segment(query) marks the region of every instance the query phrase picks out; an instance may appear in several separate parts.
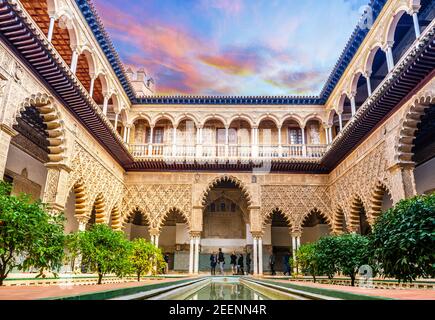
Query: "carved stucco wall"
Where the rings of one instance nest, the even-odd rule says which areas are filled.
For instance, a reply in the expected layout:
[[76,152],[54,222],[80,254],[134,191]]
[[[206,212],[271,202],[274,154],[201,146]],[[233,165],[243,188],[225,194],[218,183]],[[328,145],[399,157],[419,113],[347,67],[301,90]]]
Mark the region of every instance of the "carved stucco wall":
[[155,229],[159,230],[162,226],[167,215],[172,210],[177,210],[186,220],[190,227],[192,208],[192,189],[191,185],[185,184],[134,184],[132,185],[127,185],[125,189],[121,207],[123,214],[123,222],[126,223],[134,210],[139,210],[144,214],[148,221],[151,229]]
[[81,144],[77,143],[74,146],[74,154],[71,163],[71,172],[68,181],[67,190],[72,190],[76,184],[80,184],[84,188],[86,195],[86,207],[85,214],[90,215],[92,208],[97,197],[103,197],[105,209],[105,221],[109,221],[109,215],[112,211],[114,207],[119,206],[124,192],[124,187],[122,178],[116,175],[103,164],[89,153]]
[[296,232],[301,230],[304,219],[315,209],[324,216],[329,223],[332,219],[332,215],[329,191],[326,185],[263,185],[261,188],[261,215],[263,223],[270,217],[274,210],[280,211],[287,219],[292,228],[292,230]]

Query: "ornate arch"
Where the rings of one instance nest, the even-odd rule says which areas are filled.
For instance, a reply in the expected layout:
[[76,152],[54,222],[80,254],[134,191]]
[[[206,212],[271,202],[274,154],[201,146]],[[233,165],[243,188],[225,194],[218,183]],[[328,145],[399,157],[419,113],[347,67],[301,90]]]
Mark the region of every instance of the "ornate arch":
[[93,202],[93,209],[95,209],[95,223],[98,224],[102,224],[106,222],[106,202],[104,197],[101,193],[97,195],[97,196]]
[[41,116],[43,122],[47,129],[45,130],[48,135],[47,139],[49,144],[48,148],[49,150],[48,158],[50,163],[58,163],[63,161],[66,159],[65,146],[66,139],[65,138],[65,129],[61,114],[56,106],[52,97],[44,93],[37,93],[25,99],[25,100],[18,108],[14,122],[16,123],[16,118],[21,116],[21,113],[27,108],[35,107]]
[[388,194],[391,198],[391,193],[387,186],[382,182],[380,181],[378,182],[377,182],[373,190],[369,202],[370,200],[369,206],[369,210],[367,214],[371,226],[380,215],[382,211],[383,200],[385,195]]
[[[128,125],[134,125],[136,121],[141,120],[146,120],[150,126],[151,124],[151,119],[148,115],[144,114],[139,114],[134,116],[128,121]],[[128,115],[127,111],[126,114]]]
[[200,122],[200,126],[204,127],[204,126],[208,121],[213,120],[218,120],[226,127],[228,126],[227,122],[225,118],[217,114],[210,114],[203,117],[203,118]]
[[145,219],[148,224],[149,227],[151,227],[151,224],[150,217],[146,209],[147,208],[143,208],[137,207],[127,211],[127,213],[122,219],[122,224],[121,229],[124,230],[126,226],[133,214],[139,213]]
[[201,199],[202,205],[204,205],[205,206],[207,201],[207,197],[210,191],[218,184],[222,182],[232,182],[240,189],[248,204],[248,207],[252,205],[252,199],[253,199],[248,189],[244,183],[239,179],[233,176],[225,175],[216,178],[210,182],[205,190],[202,195]]
[[368,219],[368,211],[365,206],[364,203],[359,195],[355,195],[352,197],[352,201],[350,207],[350,211],[349,220],[348,218],[349,224],[348,229],[353,230],[357,230],[360,225],[360,213],[361,209],[364,209]]
[[301,128],[303,128],[304,124],[304,122],[299,115],[291,113],[289,114],[287,114],[282,117],[280,123],[278,124],[282,127],[285,122],[285,121],[292,120],[296,122],[299,126]]
[[174,124],[177,128],[179,126],[182,121],[186,120],[190,120],[195,123],[195,127],[198,127],[199,123],[199,122],[196,116],[190,113],[185,113],[176,118]]
[[232,123],[237,120],[243,120],[247,122],[251,128],[255,126],[254,123],[253,119],[248,115],[246,114],[238,114],[231,117],[228,122],[228,126],[231,126]]
[[340,206],[337,206],[336,210],[334,211],[333,226],[333,233],[336,234],[341,234],[346,230],[347,230],[346,216],[343,210]]
[[320,124],[323,124],[324,122],[324,121],[320,115],[316,113],[312,113],[308,115],[304,118],[303,125],[303,127],[306,127],[307,123],[312,120],[316,120],[319,121]]
[[325,219],[331,231],[333,230],[333,223],[329,215],[325,214],[323,211],[318,209],[319,208],[314,207],[314,208],[309,211],[308,211],[303,215],[301,216],[298,224],[297,225],[301,231],[303,229],[303,225],[306,221],[312,214],[316,214],[320,216]]
[[[409,7],[405,4],[397,8],[396,9],[394,13],[390,19],[386,27],[385,32],[384,39],[384,43],[394,42],[394,38],[395,32],[397,28],[398,23],[403,16],[404,14],[408,14],[409,10]],[[407,2],[413,2],[412,0],[410,1]]]
[[176,207],[172,207],[163,214],[163,215],[158,218],[160,218],[157,224],[157,228],[160,230],[162,228],[165,221],[168,216],[171,212],[176,212],[182,216],[189,228],[189,229],[191,228],[190,221],[190,216],[184,212],[185,211],[179,209]]
[[[186,216],[192,212],[192,186],[187,184],[139,184],[137,185],[129,185],[126,189],[122,201],[122,211],[125,214],[124,219],[125,223],[133,212],[138,209],[146,215],[149,223],[153,228],[157,228],[161,220],[161,217],[165,216],[171,208],[176,208]],[[188,220],[190,224],[190,216]]]
[[154,117],[150,123],[150,125],[155,126],[159,121],[164,120],[168,120],[172,125],[173,127],[175,124],[175,120],[172,115],[171,115],[167,113],[161,113]]
[[359,70],[353,74],[352,79],[350,83],[349,92],[353,94],[356,94],[357,90],[358,80],[359,82],[360,78],[364,76],[362,70]]
[[395,161],[399,163],[413,163],[412,159],[413,155],[412,150],[416,132],[422,116],[424,115],[426,109],[430,107],[430,105],[435,103],[435,92],[433,89],[416,96],[415,97],[413,103],[407,108],[399,126],[399,131],[395,145]]
[[278,127],[280,126],[280,122],[278,118],[274,115],[270,114],[262,114],[258,119],[256,123],[257,126],[259,127],[262,121],[269,120],[275,123],[276,127]]
[[382,50],[382,44],[380,43],[376,43],[376,44],[372,46],[367,55],[364,61],[365,61],[364,66],[364,73],[369,74],[371,74],[373,65],[374,59],[378,51],[378,50]]
[[281,213],[282,215],[286,220],[288,224],[289,229],[292,230],[295,224],[292,218],[292,216],[279,207],[277,207],[273,209],[268,211],[268,212],[266,215],[262,216],[262,221],[261,223],[264,230],[264,228],[266,223],[269,219],[273,218],[273,214],[274,214],[277,212]]
[[110,210],[111,222],[111,226],[113,230],[117,231],[121,231],[122,229],[122,217],[118,205],[114,205],[111,211]]
[[86,216],[88,213],[88,196],[86,188],[84,183],[81,179],[74,184],[73,188],[75,199],[75,216]]

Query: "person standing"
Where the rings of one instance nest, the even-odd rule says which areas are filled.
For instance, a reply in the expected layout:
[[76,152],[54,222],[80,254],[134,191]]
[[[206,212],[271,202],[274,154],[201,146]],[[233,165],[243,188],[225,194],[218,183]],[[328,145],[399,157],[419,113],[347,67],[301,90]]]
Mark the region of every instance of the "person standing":
[[271,270],[271,274],[274,275],[276,275],[275,268],[275,256],[273,250],[269,258],[269,265]]
[[212,275],[216,275],[216,270],[217,260],[218,258],[215,252],[213,252],[210,257],[211,274]]
[[237,272],[237,257],[234,251],[233,251],[230,257],[230,258],[231,269],[233,274],[234,276]]
[[244,261],[243,254],[240,254],[239,258],[238,259],[238,270],[237,274],[242,275],[244,275]]
[[284,276],[288,275],[289,276],[291,275],[290,264],[290,259],[291,257],[289,252],[287,251],[284,256],[283,258],[284,270]]
[[246,255],[246,270],[248,276],[250,274],[251,260],[251,255],[249,251],[248,251]]
[[165,274],[168,274],[169,272],[169,254],[167,253],[166,252],[164,256],[165,266]]
[[221,248],[219,248],[218,258],[219,268],[220,266],[220,271],[221,275],[224,275],[224,270],[225,258]]

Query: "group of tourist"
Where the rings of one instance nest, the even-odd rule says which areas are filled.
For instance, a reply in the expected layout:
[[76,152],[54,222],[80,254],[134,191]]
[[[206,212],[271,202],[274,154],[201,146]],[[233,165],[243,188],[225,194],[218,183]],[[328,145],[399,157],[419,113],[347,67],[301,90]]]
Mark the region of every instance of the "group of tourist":
[[[251,264],[251,257],[249,252],[247,252],[245,261],[243,254],[241,253],[237,256],[234,250],[230,256],[230,260],[231,270],[234,275],[241,275],[250,274]],[[218,264],[219,266],[220,274],[223,275],[225,274],[224,270],[225,260],[225,256],[220,247],[218,253],[214,252],[211,254],[210,259],[211,275],[216,275],[216,268]],[[246,272],[244,267],[246,263]]]

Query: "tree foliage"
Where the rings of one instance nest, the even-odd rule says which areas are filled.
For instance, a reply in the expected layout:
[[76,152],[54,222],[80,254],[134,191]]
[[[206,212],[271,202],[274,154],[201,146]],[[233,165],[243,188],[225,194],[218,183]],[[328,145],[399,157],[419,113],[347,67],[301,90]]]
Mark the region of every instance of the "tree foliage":
[[104,275],[111,273],[113,273],[120,277],[122,277],[130,271],[129,255],[130,249],[130,242],[126,240],[123,233],[119,231],[113,231],[109,226],[102,224],[98,224],[93,226],[88,230],[80,233],[80,252],[82,256],[82,263],[98,274],[98,284],[100,284]]
[[430,277],[435,277],[435,193],[431,195],[420,196],[405,200],[400,201],[395,207],[382,214],[376,221],[371,238],[371,244],[373,248],[374,259],[377,261],[385,276],[390,277],[394,277],[400,281],[412,281],[419,277],[427,278]]
[[319,275],[326,275],[331,280],[338,271],[337,260],[337,237],[331,236],[327,236],[329,237],[324,237],[320,238],[316,244],[316,251],[317,263],[318,271]]
[[63,229],[63,219],[61,215],[51,215],[47,213],[46,208],[40,201],[33,202],[29,196],[23,194],[18,196],[10,195],[11,189],[11,185],[4,182],[0,182],[0,285],[2,285],[4,280],[11,271],[15,268],[26,270],[32,267],[39,269],[42,275],[43,269],[57,270],[62,266],[64,242]]
[[316,282],[316,275],[318,275],[318,267],[317,254],[316,243],[303,244],[297,251],[296,254],[297,263],[303,273],[309,273],[313,278],[314,282]]
[[132,241],[132,245],[129,259],[132,267],[137,276],[137,280],[140,281],[140,277],[145,274],[154,273],[161,269],[161,263],[163,259],[161,250],[157,248],[152,244],[144,239],[139,238]]
[[335,237],[336,245],[335,255],[337,269],[343,273],[351,278],[351,285],[354,286],[356,277],[358,270],[361,266],[369,264],[370,258],[369,241],[367,237],[357,234],[347,234]]

